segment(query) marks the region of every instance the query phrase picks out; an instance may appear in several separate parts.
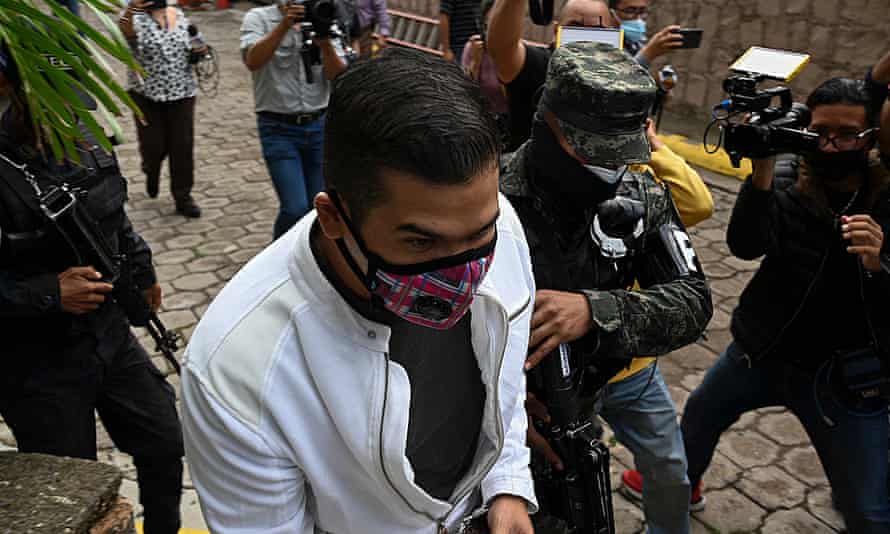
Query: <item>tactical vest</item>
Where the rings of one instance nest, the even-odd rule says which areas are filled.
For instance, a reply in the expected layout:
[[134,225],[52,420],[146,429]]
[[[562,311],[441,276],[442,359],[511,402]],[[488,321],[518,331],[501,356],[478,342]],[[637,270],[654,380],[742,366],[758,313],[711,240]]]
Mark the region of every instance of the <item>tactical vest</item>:
[[[547,216],[539,198],[524,194],[515,195],[505,192],[523,223],[532,258],[537,288],[573,291],[580,287],[606,291],[629,289],[635,282],[634,262],[646,251],[646,223],[649,215],[648,211],[634,224],[624,238],[607,244],[612,250],[604,253],[602,240],[597,238],[593,216],[588,217],[569,234],[558,228],[559,222]],[[600,358],[594,368],[589,357],[599,348],[586,343],[583,338],[570,344],[573,366],[586,366],[586,375],[580,395],[589,402],[607,381],[629,365],[630,360],[624,357]],[[629,169],[617,191],[617,196],[641,202],[649,208],[647,201],[633,185],[637,179]],[[540,391],[544,388],[543,377],[540,373],[532,373],[529,377],[530,388]],[[615,248],[624,248],[623,253]]]
[[[23,277],[51,272],[60,273],[73,266],[86,265],[86,260],[78,255],[72,246],[42,214],[35,192],[21,172],[5,164],[0,165],[0,269],[12,271]],[[90,136],[87,141],[88,148],[78,148],[80,164],[48,165],[34,157],[27,165],[42,190],[64,182],[77,191],[78,198],[97,222],[112,248],[116,251],[118,247],[118,234],[124,223],[124,207],[127,197],[126,183],[120,172],[116,158],[102,149]],[[5,137],[0,136],[0,152],[18,164],[23,162],[22,151],[10,145]]]
[[[541,287],[569,290],[578,287],[580,281],[586,287],[604,290],[629,289],[635,281],[633,262],[645,248],[642,237],[645,233],[646,214],[639,222],[639,226],[630,231],[620,245],[613,242],[618,247],[626,247],[626,252],[615,251],[611,254],[604,253],[602,243],[597,234],[593,220],[587,222],[570,235],[562,234],[553,221],[548,220],[542,213],[541,207],[536,199],[527,197],[516,197],[508,195],[521,219],[526,225],[526,234],[530,249],[546,252],[534,256],[533,261],[537,283]],[[638,201],[644,201],[635,189],[622,184],[616,195]],[[623,182],[630,185],[635,180],[630,174],[636,171],[629,171]]]

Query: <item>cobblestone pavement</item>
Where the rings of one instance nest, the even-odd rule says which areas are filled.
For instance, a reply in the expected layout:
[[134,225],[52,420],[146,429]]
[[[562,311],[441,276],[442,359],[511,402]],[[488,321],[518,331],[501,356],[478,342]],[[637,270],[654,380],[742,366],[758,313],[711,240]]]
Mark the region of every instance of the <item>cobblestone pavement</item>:
[[[199,97],[197,109],[195,198],[205,212],[200,220],[188,221],[174,213],[172,199],[166,194],[155,200],[146,196],[131,116],[122,120],[128,142],[117,149],[124,172],[130,181],[129,217],[154,250],[158,276],[165,293],[162,321],[188,337],[209,302],[240,267],[270,242],[277,201],[262,159],[256,131],[249,74],[241,64],[237,49],[241,12],[237,9],[226,12],[199,12],[190,16],[222,57],[222,77],[217,98]],[[713,465],[705,478],[708,501],[707,511],[695,515],[693,532],[837,532],[843,524],[830,505],[830,495],[824,473],[802,427],[793,416],[780,409],[766,409],[745,415],[721,440]],[[691,230],[696,249],[711,280],[715,309],[705,340],[661,359],[661,369],[681,412],[688,395],[729,342],[729,315],[757,264],[732,258],[723,239],[737,183],[713,176],[716,216]],[[100,460],[121,466],[127,476],[122,491],[136,502],[135,469],[127,456],[116,450],[99,423]],[[619,534],[638,532],[644,528],[641,510],[616,493],[615,504]],[[191,480],[186,476],[183,510],[185,527],[205,529]],[[628,451],[616,443],[613,448],[613,487],[620,485],[620,472],[633,464]],[[178,390],[178,379],[160,356],[153,358]],[[0,446],[14,446],[14,440],[6,427],[0,423]],[[147,348],[154,347],[139,333]]]

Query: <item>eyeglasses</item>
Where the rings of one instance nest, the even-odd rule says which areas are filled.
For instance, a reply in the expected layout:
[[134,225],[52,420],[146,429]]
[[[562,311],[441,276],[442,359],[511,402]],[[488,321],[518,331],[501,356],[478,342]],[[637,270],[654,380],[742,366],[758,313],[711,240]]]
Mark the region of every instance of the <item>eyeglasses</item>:
[[880,128],[870,128],[858,133],[846,132],[833,135],[825,131],[817,129],[808,131],[819,135],[819,147],[823,149],[828,147],[829,144],[834,146],[837,150],[842,151],[853,150],[857,148],[862,141],[870,135],[877,132]]
[[649,7],[627,7],[625,8],[615,8],[615,11],[620,14],[622,19],[626,19],[626,20],[639,18],[646,19],[649,13]]

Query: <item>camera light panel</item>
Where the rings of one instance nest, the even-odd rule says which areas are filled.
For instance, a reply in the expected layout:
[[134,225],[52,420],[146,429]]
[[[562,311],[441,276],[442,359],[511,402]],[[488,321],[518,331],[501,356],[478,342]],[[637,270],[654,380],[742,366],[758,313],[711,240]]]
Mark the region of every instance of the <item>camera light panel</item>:
[[730,70],[755,75],[760,75],[785,82],[790,82],[799,74],[808,63],[810,59],[809,55],[782,50],[759,47],[754,46],[750,48],[737,60],[730,66]]
[[575,42],[594,42],[607,44],[619,49],[623,47],[623,30],[614,28],[596,27],[559,26],[557,30],[557,46],[563,46]]

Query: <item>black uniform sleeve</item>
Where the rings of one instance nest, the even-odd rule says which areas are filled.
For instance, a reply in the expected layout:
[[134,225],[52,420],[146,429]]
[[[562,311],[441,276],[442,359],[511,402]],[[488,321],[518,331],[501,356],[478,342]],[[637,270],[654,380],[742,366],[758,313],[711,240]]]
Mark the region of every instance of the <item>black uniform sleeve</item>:
[[60,311],[61,300],[58,276],[52,273],[21,279],[10,271],[0,270],[0,317],[36,317]]
[[737,198],[727,230],[727,243],[732,254],[744,260],[753,260],[778,250],[777,243],[778,222],[775,215],[776,205],[775,194],[776,196],[775,184],[772,189],[766,191],[755,188],[749,178],[743,185]]
[[129,258],[133,281],[137,288],[141,290],[148,288],[155,284],[157,280],[152,261],[152,253],[150,247],[140,235],[135,232],[128,217],[125,214],[123,227],[120,233],[120,246],[122,251],[125,251]]
[[[647,228],[644,240],[645,247],[635,265],[635,274],[641,288],[637,290],[585,290],[595,326],[591,334],[598,346],[597,354],[608,357],[659,356],[694,342],[701,336],[711,318],[713,311],[710,291],[697,259],[667,190],[657,197],[657,186],[649,184],[651,198],[656,199],[648,203]],[[676,269],[668,265],[671,261],[677,261]],[[668,259],[673,255],[675,260]]]

